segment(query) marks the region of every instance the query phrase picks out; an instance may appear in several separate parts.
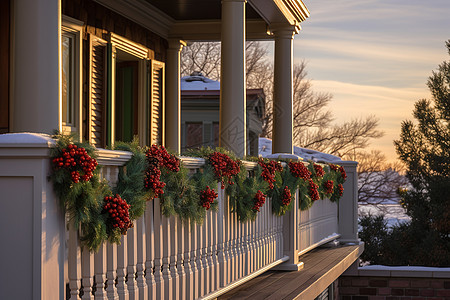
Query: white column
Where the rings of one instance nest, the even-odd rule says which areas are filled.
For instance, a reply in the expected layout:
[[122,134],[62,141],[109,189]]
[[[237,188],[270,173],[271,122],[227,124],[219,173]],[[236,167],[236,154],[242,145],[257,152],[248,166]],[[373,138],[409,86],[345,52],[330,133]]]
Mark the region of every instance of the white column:
[[180,76],[180,53],[185,43],[178,39],[169,39],[169,47],[167,51],[166,71],[166,100],[165,104],[166,106],[165,111],[166,115],[165,128],[165,144],[167,148],[180,154],[181,149],[181,107]]
[[12,111],[12,132],[34,132],[51,133],[55,129],[61,129],[60,115],[60,39],[61,5],[59,0],[18,0],[13,3],[14,33],[12,51],[13,64]]
[[221,68],[221,85],[220,108],[220,128],[219,132],[220,138],[220,146],[232,151],[240,157],[246,156],[246,104],[245,49],[245,0],[222,0]]
[[339,233],[341,236],[339,240],[342,243],[359,243],[358,234],[358,189],[357,162],[353,161],[343,161],[337,163],[345,168],[347,179],[343,185],[344,189],[344,193],[342,197],[339,201],[338,226]]
[[273,31],[275,38],[274,71],[274,81],[273,112],[272,153],[293,153],[293,89],[292,85],[293,81],[293,34],[296,32],[290,27],[283,27],[281,28],[274,28]]

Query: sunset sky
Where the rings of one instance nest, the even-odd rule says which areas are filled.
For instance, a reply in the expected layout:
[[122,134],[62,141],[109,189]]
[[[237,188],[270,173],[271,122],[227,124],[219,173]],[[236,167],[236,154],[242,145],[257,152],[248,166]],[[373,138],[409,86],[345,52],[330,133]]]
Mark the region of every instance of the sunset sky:
[[407,119],[412,119],[412,111],[415,101],[422,98],[431,98],[426,83],[427,79],[442,61],[450,59],[445,46],[445,41],[450,39],[450,0],[308,0],[303,0],[312,15],[302,25],[302,31],[295,37],[294,46],[295,61],[305,60],[307,64],[308,77],[312,80],[314,91],[333,93],[334,97],[330,107],[335,116],[337,122],[342,122],[350,118],[363,117],[373,114],[379,118],[379,128],[385,132],[385,136],[378,140],[372,141],[371,148],[382,150],[391,161],[397,158],[392,141],[399,138],[401,121]]

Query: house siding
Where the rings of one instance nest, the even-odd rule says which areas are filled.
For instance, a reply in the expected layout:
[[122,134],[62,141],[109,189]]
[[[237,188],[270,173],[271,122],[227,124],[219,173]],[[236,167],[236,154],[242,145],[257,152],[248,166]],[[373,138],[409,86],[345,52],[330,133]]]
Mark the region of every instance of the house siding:
[[[82,22],[83,55],[82,70],[83,75],[82,90],[82,116],[83,128],[82,137],[97,147],[105,147],[111,144],[111,128],[110,121],[112,117],[108,111],[111,94],[115,88],[108,80],[110,72],[114,72],[108,59],[110,54],[106,53],[106,47],[112,33],[148,49],[148,57],[152,62],[157,61],[164,65],[168,44],[166,40],[149,30],[119,14],[91,0],[62,0],[62,14]],[[153,134],[149,141],[162,143],[163,126],[156,126],[151,121]],[[153,108],[151,112],[158,114],[151,116],[152,120],[162,120],[163,111]],[[152,103],[156,100],[163,102],[162,98],[155,99],[152,93]],[[163,78],[158,85],[163,89]],[[152,79],[151,87],[156,86]],[[163,103],[159,103],[158,108],[162,107]]]
[[166,40],[154,33],[117,13],[116,13],[93,1],[87,0],[62,0],[62,14],[81,21],[85,23],[85,30],[83,33],[83,39],[87,39],[86,34],[91,34],[106,40],[109,33],[114,33],[124,37],[132,41],[140,44],[150,49],[150,59],[155,59],[164,62],[166,61],[166,52],[168,45]]
[[10,62],[10,49],[9,45],[10,41],[10,0],[0,1],[0,133],[4,133],[9,131],[9,90],[10,78],[9,74]]

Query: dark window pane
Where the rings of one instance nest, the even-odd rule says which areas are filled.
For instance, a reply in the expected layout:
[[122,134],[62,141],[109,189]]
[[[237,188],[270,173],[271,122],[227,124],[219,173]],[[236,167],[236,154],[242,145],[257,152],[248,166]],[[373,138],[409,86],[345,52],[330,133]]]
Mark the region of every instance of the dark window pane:
[[186,123],[186,148],[194,148],[201,147],[203,144],[203,127],[202,123]]

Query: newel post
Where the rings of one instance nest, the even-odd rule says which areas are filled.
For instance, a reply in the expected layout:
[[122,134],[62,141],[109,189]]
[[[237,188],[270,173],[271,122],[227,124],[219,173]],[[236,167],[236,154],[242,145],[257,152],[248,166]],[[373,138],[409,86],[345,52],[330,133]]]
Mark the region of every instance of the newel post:
[[295,193],[295,197],[292,204],[292,209],[283,216],[283,255],[289,257],[289,259],[283,263],[273,268],[274,270],[293,271],[298,271],[302,269],[304,264],[299,261],[299,255],[297,233],[299,213],[299,195],[298,190]]
[[358,234],[358,189],[357,162],[353,161],[343,161],[337,163],[344,167],[347,174],[347,179],[343,186],[344,186],[344,193],[342,197],[339,201],[338,216],[338,229],[341,236],[340,241],[342,243],[359,243]]
[[0,250],[0,263],[2,270],[0,277],[1,299],[64,299],[65,295],[64,269],[65,245],[64,214],[60,208],[59,201],[53,191],[52,183],[48,179],[50,168],[49,149],[54,142],[49,136],[29,133],[0,135],[0,186],[2,205],[0,212],[0,233],[2,240]]

